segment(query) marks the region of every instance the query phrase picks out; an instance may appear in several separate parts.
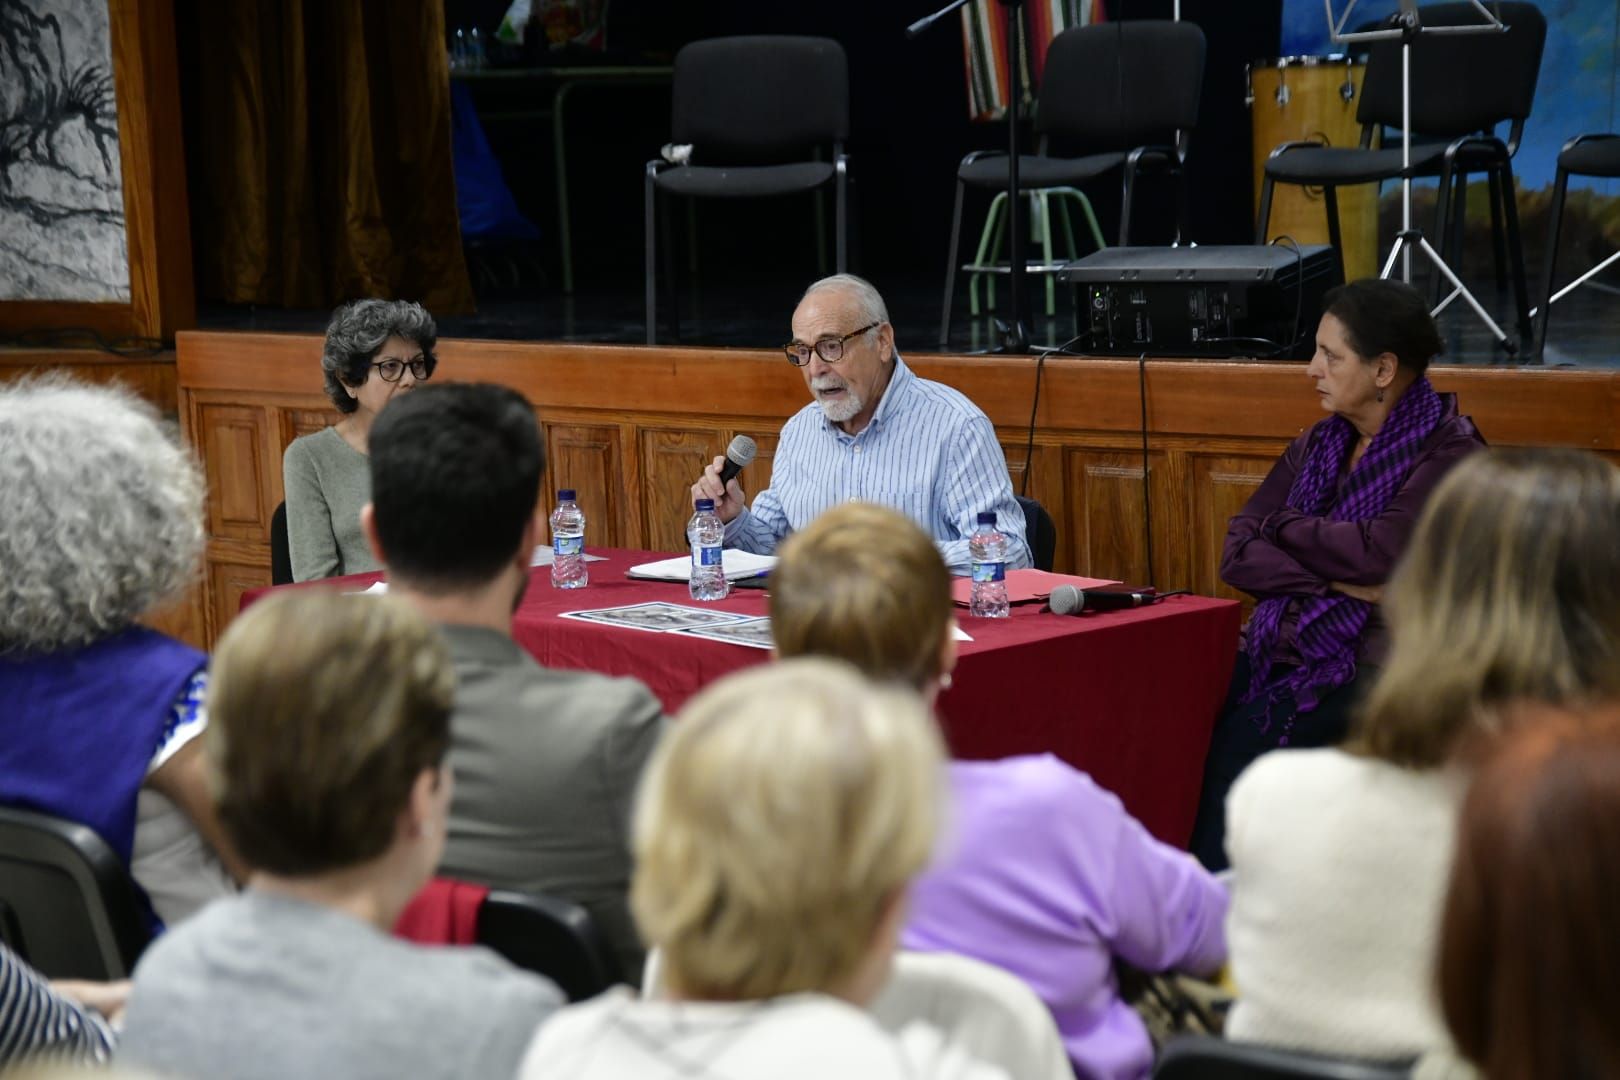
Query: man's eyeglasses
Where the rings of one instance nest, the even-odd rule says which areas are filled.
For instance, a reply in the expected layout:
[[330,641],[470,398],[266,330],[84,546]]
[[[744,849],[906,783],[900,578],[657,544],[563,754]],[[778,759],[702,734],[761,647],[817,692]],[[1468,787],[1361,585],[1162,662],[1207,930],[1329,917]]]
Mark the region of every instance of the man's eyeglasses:
[[879,327],[882,322],[874,322],[840,337],[831,337],[818,340],[812,346],[795,342],[784,346],[784,352],[788,360],[796,366],[803,367],[809,364],[812,351],[828,364],[836,364],[844,357],[845,343],[850,339]]
[[409,361],[405,361],[393,358],[372,362],[371,366],[377,369],[378,375],[383,381],[391,383],[400,381],[407,366],[417,381],[422,381],[428,378],[429,369],[426,357],[419,356]]

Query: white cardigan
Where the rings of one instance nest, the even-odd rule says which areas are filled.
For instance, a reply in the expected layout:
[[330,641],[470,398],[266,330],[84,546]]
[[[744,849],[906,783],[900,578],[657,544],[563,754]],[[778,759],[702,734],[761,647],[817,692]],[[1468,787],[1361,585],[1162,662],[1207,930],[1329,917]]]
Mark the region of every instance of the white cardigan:
[[1233,872],[1227,930],[1232,975],[1240,996],[1225,1026],[1229,1038],[1337,1055],[1391,1060],[1451,1052],[1439,1012],[1433,976],[1441,913],[1465,778],[1457,770],[1412,770],[1330,749],[1277,751],[1261,758],[1240,777],[1228,797],[1227,845]]

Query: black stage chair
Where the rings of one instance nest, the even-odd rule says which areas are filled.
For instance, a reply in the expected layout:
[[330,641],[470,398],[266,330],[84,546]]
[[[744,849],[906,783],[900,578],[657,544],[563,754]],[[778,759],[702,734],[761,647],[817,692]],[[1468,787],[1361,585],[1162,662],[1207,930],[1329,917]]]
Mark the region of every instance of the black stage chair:
[[618,964],[602,932],[585,908],[564,900],[540,894],[493,889],[479,907],[477,922],[477,940],[519,967],[544,975],[558,985],[572,1002],[587,1000],[622,981]]
[[272,585],[282,585],[292,583],[293,579],[290,556],[286,506],[284,500],[274,511],[271,519],[270,534]]
[[[1471,173],[1485,173],[1490,181],[1493,227],[1500,265],[1504,224],[1521,341],[1530,341],[1530,322],[1512,165],[1533,100],[1546,36],[1546,18],[1532,2],[1502,2],[1499,9],[1506,33],[1420,34],[1413,42],[1411,56],[1412,177],[1440,177],[1434,231],[1429,240],[1454,268],[1459,254],[1464,199],[1452,197]],[[1274,148],[1265,166],[1255,242],[1263,244],[1268,233],[1273,186],[1276,182],[1322,187],[1330,237],[1343,276],[1343,252],[1336,195],[1337,186],[1397,180],[1403,176],[1399,131],[1403,120],[1402,47],[1397,39],[1372,43],[1356,116],[1363,128],[1360,147],[1326,147],[1313,142],[1289,142]],[[1423,27],[1476,24],[1481,16],[1471,3],[1441,3],[1420,8]],[[1503,121],[1511,124],[1506,142],[1493,133]],[[1373,134],[1383,130],[1383,148],[1372,149]],[[1442,278],[1434,274],[1436,300]]]
[[122,861],[105,841],[88,827],[46,814],[10,807],[0,808],[0,939],[48,977],[105,980],[127,978],[149,939],[145,909]]
[[[1620,178],[1620,134],[1584,134],[1567,141],[1559,154],[1553,199],[1549,216],[1549,231],[1536,325],[1535,356],[1542,357],[1545,346],[1550,309],[1553,299],[1554,275],[1568,181],[1570,175],[1606,178]],[[1566,286],[1571,288],[1603,270],[1620,258],[1619,250]]]
[[1057,541],[1055,522],[1041,504],[1035,499],[1023,496],[1015,496],[1025,516],[1025,537],[1031,552],[1035,569],[1051,571],[1054,565]]
[[[672,144],[691,146],[690,164],[673,165],[660,158],[648,163],[645,171],[646,343],[656,343],[657,192],[690,198],[748,198],[813,192],[832,181],[835,189],[835,265],[840,274],[846,268],[846,197],[848,158],[842,145],[848,136],[848,69],[843,47],[829,38],[793,36],[737,36],[693,42],[676,53],[673,79]],[[673,262],[667,230],[664,236],[665,276],[670,279],[671,320],[678,338]],[[830,161],[819,159],[830,143]]]
[[1405,1080],[1411,1073],[1410,1066],[1332,1058],[1209,1037],[1182,1037],[1170,1041],[1163,1049],[1153,1074],[1154,1080]]
[[[1119,244],[1128,245],[1134,184],[1139,171],[1150,166],[1172,173],[1177,179],[1177,240],[1184,235],[1186,222],[1185,161],[1190,133],[1198,119],[1205,55],[1205,37],[1197,25],[1160,20],[1140,20],[1071,28],[1054,37],[1049,47],[1034,117],[1039,142],[1036,155],[1019,155],[1020,191],[1073,186],[1123,167],[1123,192]],[[959,167],[951,230],[939,345],[947,345],[958,255],[964,193],[968,186],[1004,192],[1010,185],[1005,151],[979,151],[966,155]],[[1091,152],[1075,157],[1055,156],[1053,146],[1064,150],[1084,148]]]

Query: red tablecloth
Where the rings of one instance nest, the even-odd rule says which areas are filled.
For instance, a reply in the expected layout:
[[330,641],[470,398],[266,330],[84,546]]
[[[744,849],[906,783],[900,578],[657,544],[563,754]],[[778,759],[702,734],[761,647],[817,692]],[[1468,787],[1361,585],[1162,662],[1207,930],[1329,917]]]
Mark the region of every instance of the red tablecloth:
[[[1017,605],[1007,620],[975,620],[959,607],[959,624],[975,640],[961,643],[952,688],[940,697],[940,718],[953,757],[987,759],[1047,751],[1082,769],[1117,796],[1156,836],[1184,845],[1193,821],[1212,724],[1224,696],[1237,646],[1240,606],[1234,601],[1180,595],[1143,609],[1068,617],[1041,612],[1038,605]],[[536,569],[514,620],[514,637],[539,663],[552,667],[640,677],[674,714],[697,690],[730,671],[769,660],[769,652],[685,635],[638,631],[559,618],[558,613],[662,600],[689,605],[686,585],[626,579],[626,567],[668,556],[648,552],[597,550],[607,560],[589,563],[590,585],[582,590],[553,590],[547,568]],[[716,608],[756,615],[766,614],[766,596],[760,590],[737,590]],[[381,576],[371,573],[324,583],[358,590]],[[263,593],[244,595],[244,606]]]

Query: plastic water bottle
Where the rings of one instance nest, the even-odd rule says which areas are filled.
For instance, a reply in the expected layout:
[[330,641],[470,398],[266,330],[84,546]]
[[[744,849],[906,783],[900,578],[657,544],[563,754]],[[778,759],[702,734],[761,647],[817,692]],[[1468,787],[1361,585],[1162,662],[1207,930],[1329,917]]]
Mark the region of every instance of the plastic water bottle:
[[1005,537],[996,529],[996,513],[987,511],[978,513],[978,528],[969,541],[972,578],[970,612],[973,617],[992,618],[1006,618],[1009,614],[1009,603],[1005,580],[1007,545]]
[[553,552],[551,579],[554,588],[569,589],[583,588],[588,582],[588,569],[584,557],[584,543],[585,517],[575,500],[576,492],[572,489],[561,489],[558,493],[558,504],[550,517]]
[[724,574],[723,557],[724,525],[714,511],[713,499],[698,499],[695,503],[695,513],[688,526],[687,532],[691,555],[689,594],[692,599],[702,601],[720,600],[729,595],[730,586]]

